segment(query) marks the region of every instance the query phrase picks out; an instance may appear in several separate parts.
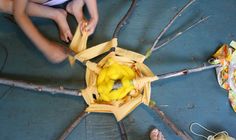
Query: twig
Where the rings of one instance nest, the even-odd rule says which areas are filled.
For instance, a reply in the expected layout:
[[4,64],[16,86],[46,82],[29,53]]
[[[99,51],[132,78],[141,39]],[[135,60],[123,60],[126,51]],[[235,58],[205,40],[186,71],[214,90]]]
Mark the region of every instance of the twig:
[[[147,80],[143,79],[145,78],[138,79],[134,79],[132,83],[136,86],[142,87],[144,83],[145,84],[147,82],[165,79],[171,78],[175,77],[189,74],[199,72],[210,69],[215,68],[221,66],[220,64],[210,65],[203,64],[203,66],[201,66],[189,69],[185,69],[177,71],[167,73],[154,76],[155,77],[145,77],[147,78],[151,78]],[[122,83],[119,81],[114,84],[113,89],[116,89],[122,86]],[[140,84],[137,84],[138,83]]]
[[11,86],[25,89],[30,90],[41,92],[47,92],[53,94],[61,94],[77,96],[81,96],[81,92],[80,94],[79,90],[71,89],[65,89],[65,88],[61,86],[62,87],[50,87],[43,85],[34,84],[21,81],[8,79],[6,78],[1,78],[0,76],[0,84],[7,85],[7,86]]
[[118,125],[120,130],[121,139],[124,140],[128,140],[127,135],[124,124],[121,120],[119,123],[118,121]]
[[201,18],[186,28],[181,31],[180,31],[174,35],[170,37],[165,40],[160,44],[159,45],[157,44],[154,48],[152,52],[154,52],[154,51],[159,49],[164,46],[178,37],[192,28],[196,27],[196,26],[202,22],[207,20],[209,17],[208,15],[207,17]]
[[220,64],[210,65],[208,65],[208,66],[204,64],[204,66],[202,66],[190,69],[184,69],[179,71],[173,72],[168,73],[164,74],[157,75],[158,79],[158,80],[170,78],[179,76],[186,75],[192,73],[198,72],[209,69],[215,68],[221,66]]
[[190,0],[177,14],[173,17],[167,25],[157,37],[154,43],[153,44],[152,48],[150,49],[153,50],[156,45],[159,41],[160,39],[171,26],[177,18],[181,15],[183,11],[189,7],[195,0]]
[[116,27],[116,28],[113,34],[113,38],[117,38],[122,27],[127,24],[127,20],[129,19],[135,8],[137,1],[138,0],[132,0],[132,3],[126,14],[121,20]]
[[164,112],[159,109],[157,105],[156,107],[156,104],[150,104],[150,108],[157,113],[165,124],[178,136],[179,136],[184,140],[192,140],[192,138],[185,132],[181,130],[167,117]]
[[165,27],[160,33],[157,37],[152,46],[151,49],[150,48],[146,54],[146,56],[150,56],[150,55],[159,41],[160,41],[161,38],[171,26],[177,18],[181,15],[183,11],[189,7],[194,1],[195,3],[195,0],[190,0],[179,12],[175,15]]
[[82,119],[86,117],[89,113],[88,113],[84,111],[82,112],[81,112],[77,118],[75,120],[64,132],[60,137],[58,140],[65,140],[73,130],[81,121]]

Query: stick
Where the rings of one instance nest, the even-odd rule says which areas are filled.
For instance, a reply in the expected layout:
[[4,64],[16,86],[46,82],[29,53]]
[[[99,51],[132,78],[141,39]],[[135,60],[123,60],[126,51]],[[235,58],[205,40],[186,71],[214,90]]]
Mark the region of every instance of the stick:
[[189,7],[195,0],[190,0],[177,14],[173,17],[167,25],[157,37],[154,43],[153,44],[152,48],[150,49],[153,50],[156,45],[159,41],[160,39],[171,26],[177,18],[181,15],[183,11]]
[[121,120],[119,123],[118,121],[118,125],[120,130],[121,140],[128,140],[127,135],[124,124]]
[[61,94],[77,96],[81,96],[81,93],[76,89],[77,90],[73,89],[66,89],[63,87],[62,86],[58,87],[50,87],[43,85],[34,84],[21,81],[8,79],[6,78],[1,78],[0,76],[0,84],[7,85],[7,86],[11,86],[19,88],[24,88],[22,89],[37,91],[43,93],[41,92],[46,92],[50,93],[54,95],[55,94]]
[[160,33],[157,37],[152,46],[150,50],[147,51],[146,55],[147,57],[150,56],[150,55],[153,51],[155,47],[160,40],[161,38],[171,26],[177,18],[181,15],[183,11],[187,9],[194,1],[195,3],[195,0],[190,0],[179,12],[175,15],[165,27]]
[[196,27],[196,26],[204,21],[206,21],[209,17],[208,15],[207,17],[201,18],[200,19],[189,26],[181,31],[180,31],[174,35],[168,38],[164,41],[162,41],[164,42],[160,44],[156,46],[155,46],[152,52],[153,52],[157,50],[169,43],[178,37],[192,28]]
[[[203,64],[203,66],[201,66],[194,68],[189,69],[185,69],[178,71],[168,73],[164,74],[157,75],[153,77],[145,77],[149,79],[142,78],[140,79],[134,79],[132,82],[132,84],[136,87],[140,87],[145,86],[143,85],[147,83],[145,82],[152,82],[158,80],[166,79],[179,76],[185,75],[193,73],[199,72],[210,69],[215,68],[221,66],[220,64],[210,65]],[[121,87],[122,85],[123,84],[119,81],[114,84],[113,89],[116,89]],[[137,83],[139,84],[136,84]]]
[[132,1],[131,5],[126,14],[121,20],[116,27],[116,28],[113,34],[113,38],[117,38],[122,27],[127,24],[127,20],[129,19],[135,8],[137,1],[138,0],[132,0]]
[[170,78],[179,76],[186,75],[192,73],[199,72],[201,71],[210,69],[215,68],[221,66],[220,64],[210,65],[208,65],[208,66],[204,64],[204,66],[202,66],[190,69],[184,69],[179,71],[173,72],[168,73],[164,74],[157,75],[158,79],[158,80]]
[[164,112],[159,109],[156,105],[157,104],[150,104],[150,105],[149,107],[158,114],[164,123],[178,136],[179,136],[184,140],[192,140],[192,138],[185,132],[181,130],[167,117]]
[[88,113],[84,111],[82,112],[81,112],[77,118],[75,120],[64,132],[59,138],[58,140],[65,140],[73,130],[80,122],[82,119],[86,117],[89,113]]

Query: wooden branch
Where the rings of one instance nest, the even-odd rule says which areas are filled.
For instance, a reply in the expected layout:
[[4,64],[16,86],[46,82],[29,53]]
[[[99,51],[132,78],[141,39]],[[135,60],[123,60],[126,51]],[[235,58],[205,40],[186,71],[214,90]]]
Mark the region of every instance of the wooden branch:
[[119,123],[118,121],[118,125],[120,130],[121,140],[128,140],[127,135],[124,124],[121,120]]
[[159,44],[156,45],[152,51],[153,52],[159,49],[172,41],[178,37],[192,28],[196,27],[196,26],[204,21],[206,21],[209,17],[208,15],[207,17],[201,18],[186,28],[181,31],[180,31],[172,36],[163,41],[162,43],[158,45]]
[[[159,80],[171,78],[179,76],[181,76],[193,73],[199,72],[210,69],[222,66],[220,64],[210,65],[203,64],[203,66],[201,66],[189,69],[185,69],[178,71],[168,73],[157,75],[153,77],[145,77],[148,79],[143,78],[139,79],[134,79],[132,82],[132,84],[136,87],[141,87],[147,82],[151,82],[149,81],[153,82],[157,80]],[[113,89],[116,89],[121,87],[122,85],[123,84],[119,81],[114,84]],[[140,84],[137,84],[138,83]]]
[[65,140],[74,129],[81,121],[82,119],[86,117],[89,113],[88,113],[84,111],[79,114],[79,115],[75,120],[64,132],[59,138],[58,140]]
[[182,13],[184,11],[194,2],[196,1],[194,0],[189,0],[189,2],[175,15],[165,27],[160,33],[155,40],[151,48],[151,49],[148,50],[146,54],[147,57],[150,56],[150,55],[153,51],[155,47],[160,40],[161,38],[171,26],[174,22]]
[[184,69],[179,71],[173,72],[168,73],[164,74],[157,75],[158,79],[158,80],[171,78],[174,77],[185,75],[192,73],[198,72],[214,68],[221,66],[220,64],[210,65],[205,65],[205,64],[202,66],[190,69]]
[[8,86],[14,86],[12,87],[22,88],[27,90],[31,90],[41,92],[47,92],[53,94],[62,94],[76,96],[81,96],[81,92],[80,94],[79,90],[71,89],[66,89],[62,86],[58,87],[50,87],[43,85],[34,84],[21,81],[8,79],[6,78],[1,78],[0,76],[0,84]]
[[184,140],[192,140],[192,138],[185,132],[181,130],[167,117],[164,112],[159,109],[157,105],[156,107],[156,104],[150,104],[150,106],[149,107],[155,112],[159,115],[162,120],[175,134],[180,137]]
[[155,41],[152,46],[151,50],[153,50],[156,45],[159,41],[160,39],[166,32],[171,26],[177,18],[181,15],[183,11],[189,7],[194,1],[195,3],[195,0],[190,0],[177,14],[173,17],[167,25],[160,33],[157,37]]
[[117,38],[122,27],[127,24],[127,20],[129,19],[135,8],[137,1],[138,0],[132,0],[132,1],[131,5],[126,14],[121,20],[116,27],[116,28],[113,34],[113,38]]

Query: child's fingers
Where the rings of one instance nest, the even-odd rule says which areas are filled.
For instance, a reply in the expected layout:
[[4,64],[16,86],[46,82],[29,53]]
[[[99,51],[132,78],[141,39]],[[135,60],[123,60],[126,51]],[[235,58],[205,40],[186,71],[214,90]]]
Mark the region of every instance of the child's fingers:
[[72,39],[73,37],[71,33],[72,32],[67,31],[69,32],[65,32],[64,34],[64,38],[63,36],[65,42],[69,43]]
[[70,33],[68,33],[68,38],[70,42],[73,38],[73,35]]
[[95,30],[97,23],[98,22],[96,22],[92,20],[91,19],[88,23],[86,20],[83,20],[80,24],[80,28],[81,32],[85,32],[84,31],[88,33],[88,35],[94,34],[93,33]]
[[89,36],[94,33],[94,29],[91,29],[91,28],[87,30]]
[[86,26],[86,31],[87,31],[89,35],[93,34],[95,30],[96,26],[97,23],[93,21],[90,21],[87,27]]
[[69,43],[69,37],[67,33],[64,33],[65,41],[65,42]]
[[65,34],[63,34],[63,37],[61,37],[62,40],[68,43],[68,40]]
[[90,35],[94,33],[95,27],[94,25],[89,25],[91,26],[87,26],[86,29],[86,30],[88,33]]
[[69,40],[67,36],[66,37],[65,35],[65,40],[68,44]]
[[80,28],[81,32],[86,31],[86,28],[88,24],[87,21],[81,21],[80,26]]

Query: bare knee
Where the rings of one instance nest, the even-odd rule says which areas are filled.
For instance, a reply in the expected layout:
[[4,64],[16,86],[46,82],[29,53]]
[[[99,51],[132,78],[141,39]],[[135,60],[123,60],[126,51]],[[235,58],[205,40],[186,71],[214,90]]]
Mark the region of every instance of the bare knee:
[[13,0],[0,0],[0,12],[11,14],[12,14],[13,10]]

